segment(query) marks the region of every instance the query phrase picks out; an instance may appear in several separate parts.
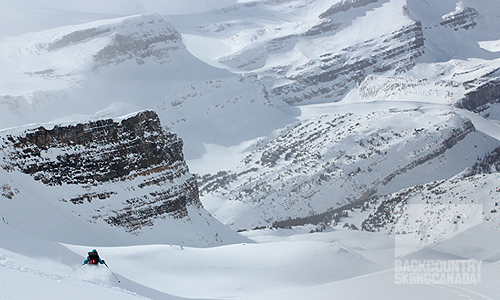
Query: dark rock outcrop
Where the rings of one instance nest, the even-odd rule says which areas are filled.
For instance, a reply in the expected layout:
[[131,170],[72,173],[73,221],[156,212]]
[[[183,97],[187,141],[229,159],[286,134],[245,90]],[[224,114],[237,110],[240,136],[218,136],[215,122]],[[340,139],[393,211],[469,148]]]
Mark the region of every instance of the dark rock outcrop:
[[[134,232],[144,226],[153,226],[155,219],[169,217],[180,218],[187,216],[187,207],[191,205],[200,208],[197,183],[195,177],[190,174],[182,153],[182,140],[172,133],[164,131],[156,113],[152,111],[144,111],[119,119],[98,120],[81,124],[59,125],[49,129],[42,126],[17,135],[13,134],[3,135],[2,153],[4,157],[2,168],[9,171],[17,171],[28,174],[45,185],[61,190],[61,201],[79,205],[94,207],[94,200],[101,206],[94,210],[92,219],[101,219],[112,225],[122,227],[129,232]],[[67,192],[65,186],[75,186],[83,189],[84,193]]]
[[466,30],[475,27],[477,24],[475,20],[479,13],[473,8],[469,7],[465,7],[463,10],[452,15],[439,24],[443,26],[452,27],[456,31],[460,29],[464,29]]
[[[110,181],[129,175],[132,171],[139,171],[149,167],[163,164],[171,166],[183,162],[182,141],[174,134],[163,132],[160,122],[155,112],[145,111],[134,116],[117,123],[111,119],[66,126],[57,126],[49,130],[43,127],[39,127],[20,136],[8,136],[6,144],[12,146],[13,151],[10,151],[10,166],[30,175],[48,185],[75,184],[91,184]],[[54,152],[56,148],[60,152],[53,158],[49,157],[49,152]]]
[[[383,37],[381,41],[370,40],[341,50],[335,53],[324,53],[319,58],[320,65],[312,70],[307,69],[300,74],[286,77],[288,83],[271,89],[271,97],[279,98],[291,105],[309,101],[315,99],[332,99],[336,101],[341,99],[354,87],[365,79],[369,74],[391,71],[397,74],[405,72],[413,67],[417,58],[421,57],[424,52],[424,39],[421,22],[415,23],[401,28]],[[369,58],[362,54],[369,48],[372,54]],[[320,29],[314,29],[315,32]]]
[[487,109],[490,104],[500,103],[500,78],[487,78],[491,76],[488,75],[481,78],[474,82],[465,82],[464,86],[471,89],[465,94],[463,99],[455,105],[460,108],[466,109],[473,112],[479,113]]
[[490,153],[486,155],[478,162],[471,168],[469,175],[483,174],[487,174],[491,173],[498,172],[500,171],[500,146]]

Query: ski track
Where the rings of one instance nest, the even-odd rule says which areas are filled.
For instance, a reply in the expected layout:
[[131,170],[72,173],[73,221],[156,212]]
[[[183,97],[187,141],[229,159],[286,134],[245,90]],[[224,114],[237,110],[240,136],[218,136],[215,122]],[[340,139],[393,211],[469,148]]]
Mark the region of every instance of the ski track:
[[[71,285],[92,286],[98,286],[106,288],[123,293],[129,294],[136,297],[144,299],[148,299],[150,298],[143,297],[135,293],[122,288],[110,285],[100,282],[94,281],[87,279],[70,276],[71,275],[64,276],[38,270],[28,266],[24,265],[19,261],[17,261],[13,258],[5,256],[0,256],[0,267],[6,268],[17,271],[26,273],[46,279],[55,281]],[[5,295],[6,292],[0,290],[0,299],[5,299],[2,295],[2,291]],[[78,273],[78,269],[72,269],[72,271]]]
[[438,286],[431,284],[434,288],[441,289],[451,292],[455,293],[459,296],[464,297],[467,299],[474,300],[478,300],[478,298],[470,298],[472,297],[464,294],[460,294],[462,293],[464,292],[469,293],[487,300],[496,300],[494,299],[489,297],[466,288],[455,285],[451,285],[447,286],[441,285]]

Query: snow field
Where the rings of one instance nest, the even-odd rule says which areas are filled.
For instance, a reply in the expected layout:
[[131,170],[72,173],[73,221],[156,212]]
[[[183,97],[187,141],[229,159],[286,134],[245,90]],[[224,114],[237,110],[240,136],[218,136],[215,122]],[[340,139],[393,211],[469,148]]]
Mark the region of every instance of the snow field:
[[10,252],[0,248],[0,299],[75,299],[79,300],[90,299],[144,299],[144,298],[117,286],[113,286],[112,279],[109,272],[103,268],[93,270],[82,268],[68,266],[56,261],[46,260],[36,260]]
[[[268,299],[313,299],[317,300],[338,299],[496,299],[498,275],[500,271],[498,244],[499,233],[480,225],[469,229],[451,238],[411,254],[408,259],[482,259],[482,283],[475,285],[416,285],[394,284],[394,239],[380,233],[340,230],[318,233],[308,233],[308,228],[289,230],[266,229],[241,233],[257,242],[207,248],[184,247],[173,245],[152,245],[121,247],[99,247],[98,251],[122,283],[117,282],[106,267],[80,266],[86,254],[93,247],[66,245],[66,255],[72,256],[73,261],[68,263],[46,258],[31,258],[0,248],[0,299],[97,299]],[[50,257],[49,248],[42,253]],[[54,254],[61,251],[54,248]],[[38,247],[36,242],[30,246]]]
[[[382,266],[365,258],[345,245],[330,241],[318,241],[311,239],[297,240],[279,237],[280,241],[257,244],[240,244],[211,248],[193,248],[176,246],[160,245],[107,248],[100,248],[101,255],[109,262],[113,262],[113,270],[129,280],[138,282],[150,288],[181,297],[196,298],[220,298],[249,296],[256,297],[260,295],[293,290],[299,287],[307,287],[350,278],[382,269]],[[66,246],[74,252],[82,252],[89,247]]]

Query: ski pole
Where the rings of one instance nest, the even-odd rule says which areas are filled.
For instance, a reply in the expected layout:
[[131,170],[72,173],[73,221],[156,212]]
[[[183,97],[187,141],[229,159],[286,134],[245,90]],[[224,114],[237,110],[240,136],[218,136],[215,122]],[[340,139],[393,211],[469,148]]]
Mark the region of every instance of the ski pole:
[[120,281],[117,277],[111,270],[107,264],[103,261],[105,265],[108,269],[110,272],[118,282],[118,283],[122,283]]

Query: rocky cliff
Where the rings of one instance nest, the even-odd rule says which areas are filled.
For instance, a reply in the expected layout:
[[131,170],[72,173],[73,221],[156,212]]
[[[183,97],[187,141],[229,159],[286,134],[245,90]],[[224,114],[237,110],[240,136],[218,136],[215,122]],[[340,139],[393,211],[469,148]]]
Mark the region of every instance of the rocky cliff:
[[[384,73],[400,74],[413,68],[418,60],[425,52],[422,23],[403,16],[403,8],[395,10],[388,5],[384,5],[384,1],[370,0],[355,0],[351,1],[340,1],[323,10],[317,9],[316,15],[309,17],[306,22],[303,19],[292,21],[294,30],[288,34],[284,25],[260,28],[254,32],[244,33],[252,36],[253,43],[236,52],[220,57],[219,62],[236,69],[254,72],[264,81],[269,92],[269,98],[279,103],[283,101],[290,105],[324,102],[339,101],[352,89],[365,79],[368,75]],[[287,12],[293,8],[299,16],[303,8],[292,0],[293,4],[270,1],[260,5],[268,5],[277,10],[281,9]],[[388,12],[395,26],[389,27],[381,25],[377,17],[366,12],[375,9]],[[361,22],[368,22],[371,31],[376,32],[376,36],[365,34],[366,29],[350,32],[347,28]],[[238,42],[245,34],[237,33],[231,39]],[[275,32],[278,36],[267,40],[270,32]],[[293,20],[297,17],[291,14],[290,19]],[[313,0],[308,5],[314,6]],[[282,59],[289,56],[288,60]]]
[[[372,195],[396,192],[411,182],[423,183],[452,176],[473,165],[478,157],[498,146],[498,142],[486,137],[475,129],[470,120],[459,116],[446,107],[425,107],[396,103],[386,103],[380,102],[341,108],[337,106],[318,105],[317,109],[323,115],[293,125],[278,131],[273,139],[260,141],[252,152],[243,159],[242,165],[235,170],[201,178],[200,192],[207,201],[226,201],[214,214],[224,222],[236,228],[250,228],[260,226],[314,223],[313,219],[333,218],[331,211],[344,206],[367,201]],[[245,213],[233,215],[228,213],[233,205]],[[363,112],[364,108],[369,106],[371,113]]]
[[462,83],[466,90],[464,96],[456,105],[457,107],[465,109],[488,116],[488,109],[493,105],[500,103],[500,68],[493,71],[478,78]]
[[[32,129],[5,130],[1,136],[2,169],[8,173],[21,173],[27,175],[50,190],[50,195],[42,195],[48,205],[56,200],[65,204],[64,208],[93,223],[103,223],[119,228],[134,235],[141,235],[146,228],[152,229],[160,220],[177,219],[183,222],[192,221],[193,213],[203,217],[207,226],[215,222],[204,210],[199,200],[196,178],[190,174],[182,152],[183,141],[174,134],[163,130],[156,112],[151,111],[143,111],[120,118],[109,119],[62,125],[42,126]],[[2,197],[12,199],[16,197],[16,187],[20,182],[11,182],[3,185]],[[203,237],[208,241],[212,237]]]
[[[271,89],[271,95],[291,105],[312,100],[325,99],[340,100],[354,87],[365,79],[369,74],[386,72],[391,71],[397,74],[411,69],[415,64],[415,60],[424,54],[424,41],[421,22],[415,22],[382,36],[379,41],[369,40],[332,52],[324,52],[308,64],[314,68],[305,67],[298,73],[291,76],[285,76],[288,83]],[[371,52],[370,58],[366,55],[365,51]]]

